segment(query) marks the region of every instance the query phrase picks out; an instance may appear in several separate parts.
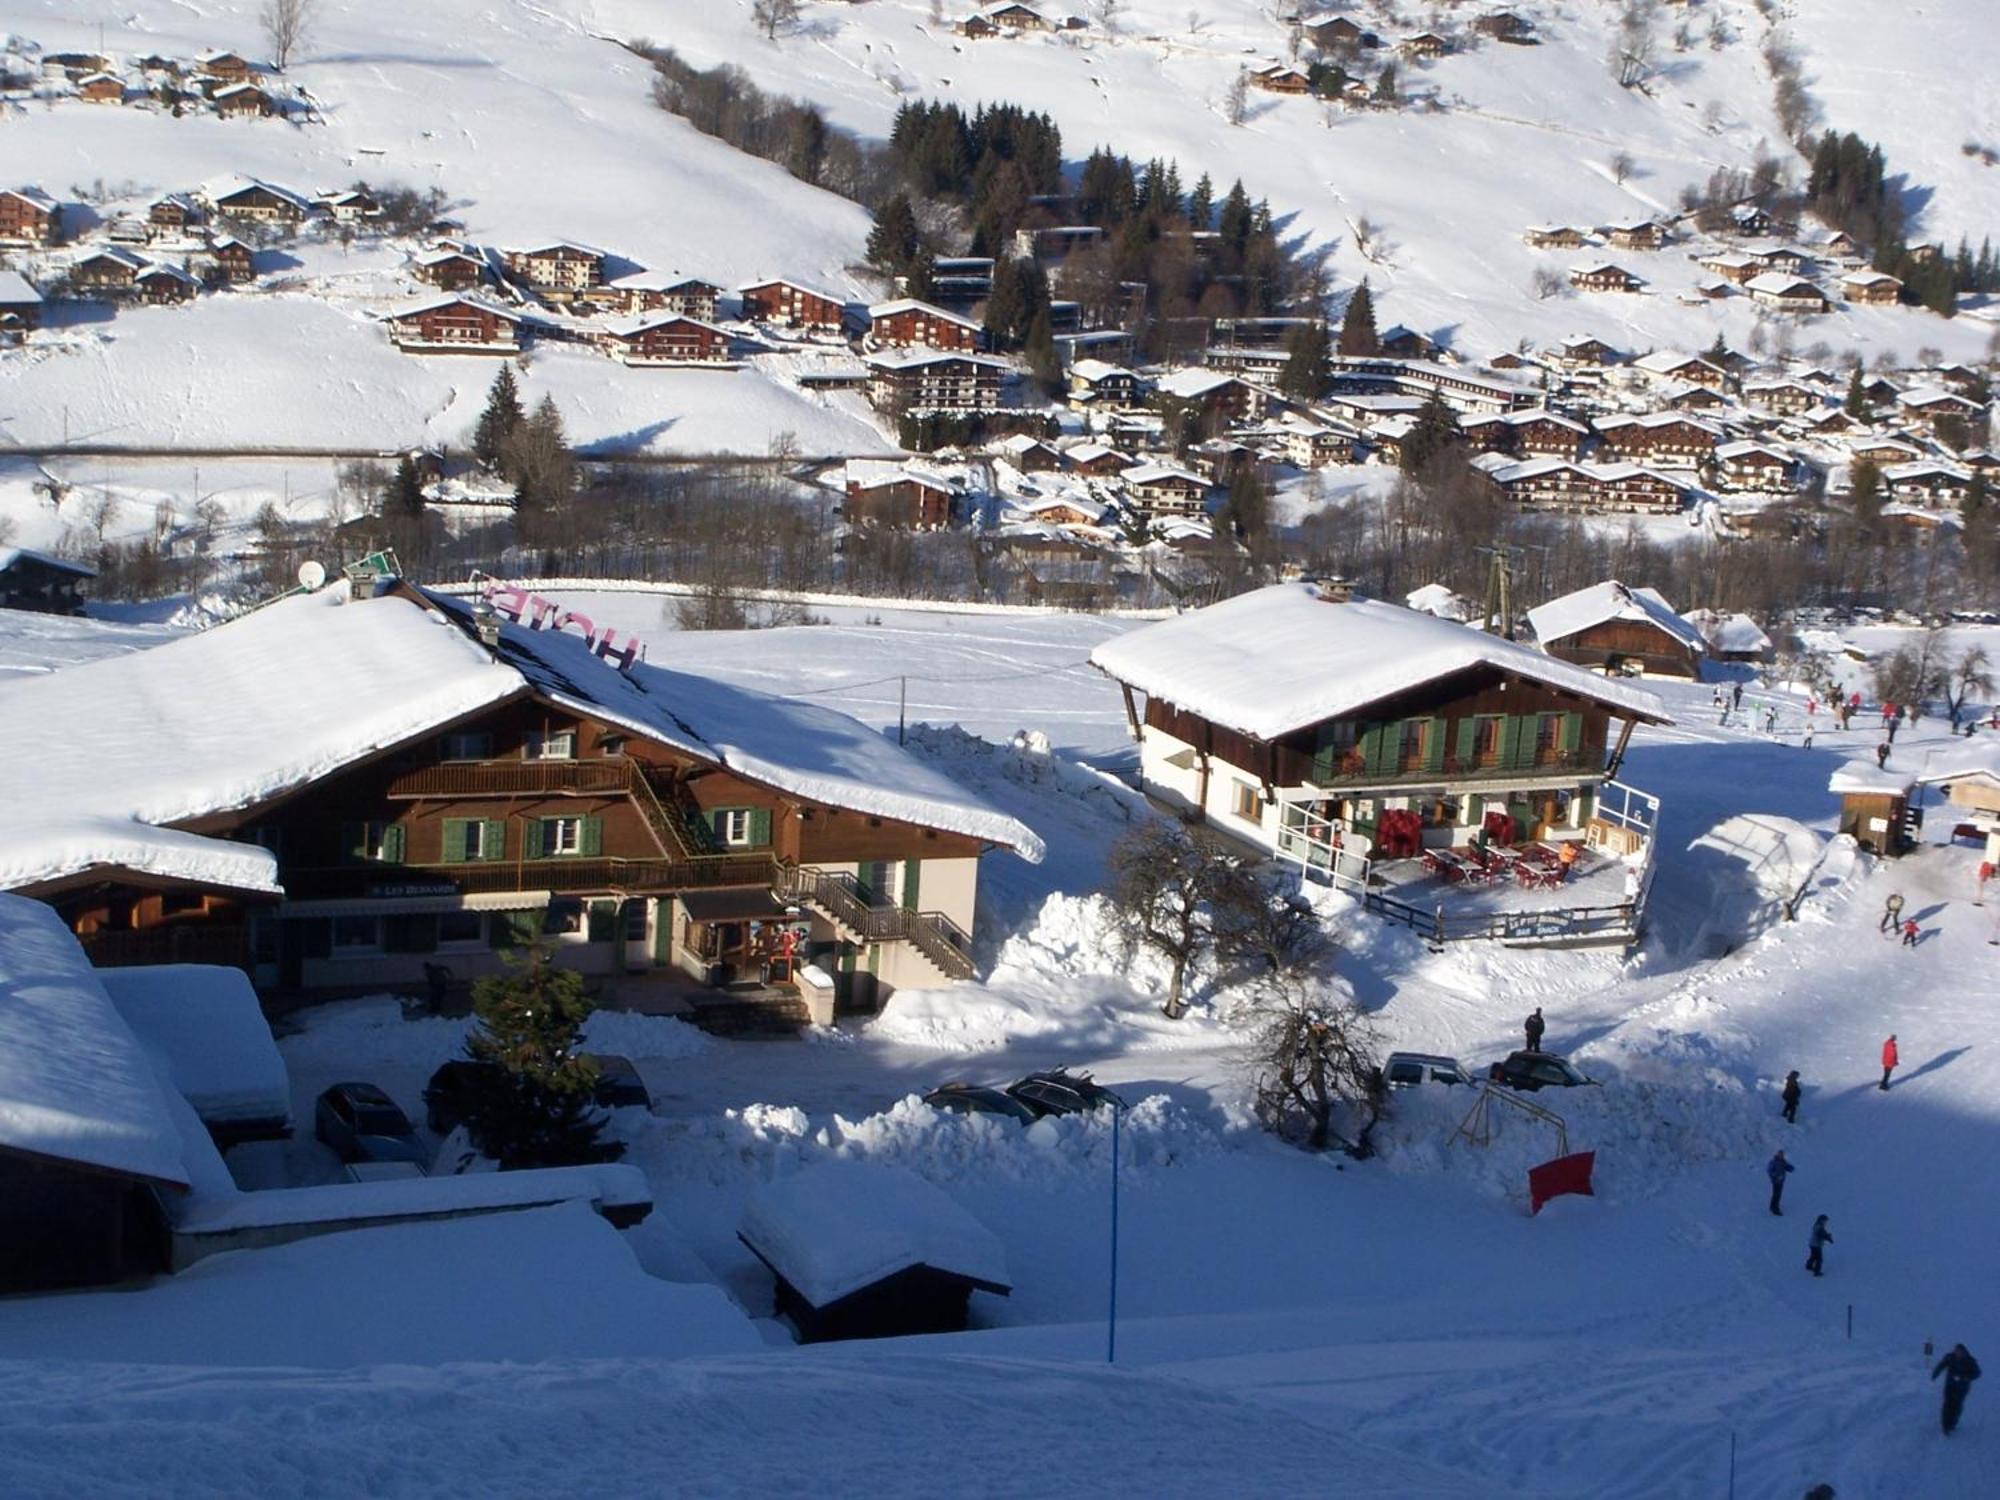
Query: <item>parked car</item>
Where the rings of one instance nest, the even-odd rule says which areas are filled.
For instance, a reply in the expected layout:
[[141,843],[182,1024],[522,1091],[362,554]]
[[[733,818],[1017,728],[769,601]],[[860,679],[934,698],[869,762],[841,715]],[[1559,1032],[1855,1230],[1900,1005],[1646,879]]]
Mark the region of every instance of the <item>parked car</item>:
[[315,1132],[319,1140],[332,1149],[344,1162],[362,1161],[422,1163],[427,1154],[417,1141],[415,1127],[397,1104],[378,1086],[363,1082],[343,1082],[330,1087],[319,1096],[315,1108]]
[[636,1066],[627,1057],[605,1054],[582,1054],[585,1058],[597,1065],[599,1074],[593,1101],[606,1110],[634,1107],[651,1111],[652,1105],[650,1094]]
[[923,1102],[936,1109],[966,1114],[993,1114],[1024,1124],[1031,1123],[1040,1116],[1035,1110],[1000,1087],[970,1084],[956,1081],[946,1083],[923,1097]]
[[1585,1076],[1564,1057],[1554,1054],[1516,1050],[1503,1061],[1493,1063],[1489,1070],[1489,1079],[1519,1090],[1535,1091],[1545,1087],[1594,1086],[1594,1081]]
[[1471,1084],[1475,1080],[1457,1059],[1442,1055],[1411,1052],[1392,1052],[1384,1062],[1382,1070],[1383,1082],[1391,1088],[1411,1087],[1429,1081],[1450,1085]]
[[1125,1101],[1106,1087],[1096,1084],[1089,1074],[1075,1074],[1059,1069],[1032,1073],[1009,1087],[1006,1093],[1033,1110],[1037,1117],[1089,1112],[1107,1105],[1124,1109]]

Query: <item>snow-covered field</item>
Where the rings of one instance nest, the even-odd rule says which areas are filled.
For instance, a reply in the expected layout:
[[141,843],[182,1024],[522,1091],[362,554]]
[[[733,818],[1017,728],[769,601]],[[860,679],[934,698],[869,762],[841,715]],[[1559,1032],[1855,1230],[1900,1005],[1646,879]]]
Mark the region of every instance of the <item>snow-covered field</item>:
[[[1401,1094],[1372,1163],[1308,1157],[1266,1138],[1247,1118],[1240,998],[1205,972],[1186,1021],[1160,1017],[1156,965],[1121,952],[1097,895],[1106,847],[1145,805],[1079,757],[1120,759],[1124,710],[1109,685],[1068,668],[1123,620],[873,609],[828,625],[730,635],[669,633],[652,595],[604,592],[588,608],[654,637],[653,656],[792,691],[908,675],[912,718],[966,726],[915,731],[919,753],[1045,837],[1045,864],[990,863],[986,981],[896,996],[880,1018],[793,1043],[718,1042],[670,1020],[600,1016],[590,1042],[634,1057],[656,1104],[615,1124],[659,1202],[651,1220],[620,1237],[580,1211],[376,1233],[223,1257],[152,1289],[0,1304],[0,1489],[12,1494],[524,1493],[586,1463],[608,1493],[934,1492],[938,1460],[1006,1487],[1031,1464],[1116,1492],[1707,1496],[1725,1492],[1734,1441],[1738,1494],[1788,1496],[1829,1481],[1843,1498],[1986,1495],[2000,1437],[1987,1390],[1949,1445],[1937,1436],[1925,1341],[2000,1347],[1989,1265],[2000,1213],[1986,1167],[2000,1131],[2000,907],[1971,905],[1974,850],[1939,846],[1884,864],[1831,840],[1830,771],[1876,742],[1859,728],[1799,747],[1803,700],[1751,684],[1745,707],[1779,706],[1779,732],[1716,723],[1706,686],[1664,686],[1680,725],[1638,738],[1625,775],[1667,804],[1654,931],[1636,955],[1452,947],[1441,954],[1328,898],[1342,947],[1336,973],[1395,1046],[1452,1052],[1476,1065],[1509,1049],[1529,1008],[1602,1088],[1553,1098],[1573,1148],[1598,1151],[1598,1194],[1526,1215],[1524,1170],[1556,1150],[1546,1125],[1507,1115],[1484,1149],[1452,1139],[1470,1101],[1440,1087]],[[770,1317],[769,1278],[733,1236],[751,1184],[827,1158],[897,1165],[931,1180],[1002,1239],[1016,1293],[975,1299],[975,1331],[931,1340],[797,1351]],[[298,1115],[336,1078],[372,1077],[409,1107],[462,1030],[376,1000],[310,1011],[282,1040]],[[1123,1093],[1117,1368],[1104,1368],[1111,1138],[1103,1117],[1018,1127],[935,1113],[907,1098],[948,1077],[1000,1081],[1054,1062],[1090,1068]],[[241,1177],[331,1177],[332,1160],[306,1134],[284,1147],[238,1148]],[[130,628],[61,621],[41,666],[135,645]],[[1781,1144],[1798,1165],[1782,1220],[1765,1213],[1762,1162]],[[1901,891],[1926,934],[1912,951],[1876,931],[1887,892]],[[878,725],[893,725],[896,698],[877,684],[826,695]],[[1836,1235],[1824,1281],[1803,1274],[1805,1228],[1824,1211]],[[1891,1094],[1875,1090],[1875,1050],[1895,1030],[1907,1062]],[[1807,1088],[1798,1126],[1777,1119],[1776,1082],[1797,1067]],[[1930,722],[1897,739],[1898,762],[1944,743]],[[17,665],[34,665],[35,635],[12,632]],[[1802,884],[1809,894],[1789,924],[1778,902]]]

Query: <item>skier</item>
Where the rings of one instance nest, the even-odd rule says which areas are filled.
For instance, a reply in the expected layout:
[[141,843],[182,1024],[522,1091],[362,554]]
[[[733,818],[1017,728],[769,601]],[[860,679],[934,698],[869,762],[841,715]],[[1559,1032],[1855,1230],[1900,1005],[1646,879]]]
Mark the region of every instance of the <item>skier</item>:
[[1539,1052],[1542,1039],[1545,1032],[1545,1022],[1539,1006],[1524,1021],[1524,1032],[1526,1043],[1526,1050],[1530,1052]]
[[1878,925],[1878,931],[1885,934],[1892,934],[1899,928],[1901,915],[1904,907],[1904,899],[1899,892],[1892,892],[1885,901],[1885,911]]
[[1767,1165],[1767,1174],[1771,1182],[1770,1211],[1773,1216],[1782,1216],[1781,1202],[1786,1176],[1796,1169],[1786,1158],[1784,1151],[1780,1148]]
[[1913,949],[1918,944],[1920,932],[1918,924],[1912,917],[1904,922],[1902,928],[1902,946]]
[[1879,744],[1875,753],[1878,761],[1878,769],[1884,769],[1891,752],[1891,745],[1889,741]]
[[1832,1243],[1833,1237],[1827,1227],[1828,1215],[1822,1214],[1816,1218],[1809,1237],[1809,1252],[1805,1267],[1814,1277],[1822,1276],[1822,1257],[1824,1245]]
[[1765,729],[1767,733],[1775,733],[1778,716],[1778,711],[1776,705],[1769,705],[1765,711]]
[[1934,1382],[1942,1372],[1946,1377],[1941,1416],[1942,1432],[1950,1436],[1958,1423],[1970,1385],[1981,1373],[1978,1363],[1962,1343],[1957,1343],[1935,1366],[1931,1377]]
[[1887,743],[1893,745],[1901,721],[1898,717],[1892,716],[1887,718],[1885,725]]
[[1732,686],[1732,706],[1740,710],[1743,690],[1740,679]]
[[1815,734],[1815,724],[1809,719],[1803,733],[1802,748],[1809,750],[1812,748]]
[[1796,1115],[1801,1096],[1801,1089],[1798,1070],[1792,1070],[1787,1075],[1781,1091],[1782,1109],[1782,1117],[1789,1123],[1796,1123]]
[[1882,1046],[1881,1057],[1883,1073],[1879,1087],[1879,1091],[1889,1091],[1891,1075],[1900,1062],[1896,1036],[1892,1032]]

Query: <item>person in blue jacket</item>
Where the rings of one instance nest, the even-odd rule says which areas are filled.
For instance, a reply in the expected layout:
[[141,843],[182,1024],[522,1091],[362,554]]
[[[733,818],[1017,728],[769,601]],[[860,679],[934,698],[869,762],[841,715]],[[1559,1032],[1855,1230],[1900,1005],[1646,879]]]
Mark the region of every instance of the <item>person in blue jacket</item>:
[[1786,1176],[1796,1169],[1787,1159],[1783,1150],[1778,1150],[1767,1165],[1766,1171],[1771,1183],[1771,1192],[1769,1208],[1772,1215],[1782,1215],[1781,1202]]

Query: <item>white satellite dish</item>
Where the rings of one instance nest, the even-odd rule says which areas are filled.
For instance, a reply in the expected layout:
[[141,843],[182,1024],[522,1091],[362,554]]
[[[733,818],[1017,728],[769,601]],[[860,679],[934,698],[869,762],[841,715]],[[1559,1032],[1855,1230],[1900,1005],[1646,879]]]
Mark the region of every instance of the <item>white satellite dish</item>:
[[324,565],[317,561],[309,559],[301,564],[297,574],[299,585],[308,592],[317,591],[326,583],[327,574]]

